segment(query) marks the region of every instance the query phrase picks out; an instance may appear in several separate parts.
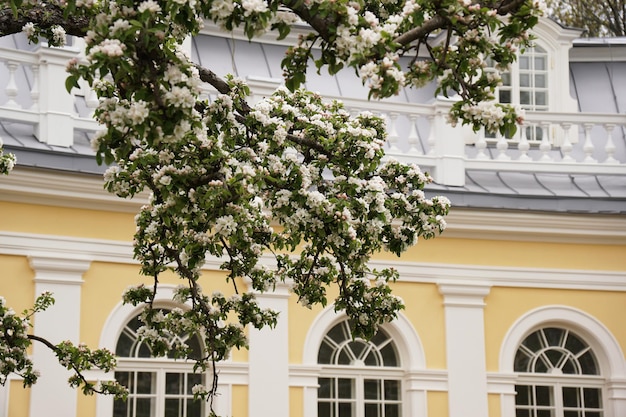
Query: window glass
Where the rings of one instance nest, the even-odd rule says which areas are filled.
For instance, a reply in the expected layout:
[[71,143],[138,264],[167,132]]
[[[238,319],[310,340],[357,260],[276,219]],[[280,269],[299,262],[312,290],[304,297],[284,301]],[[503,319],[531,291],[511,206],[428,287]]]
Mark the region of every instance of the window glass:
[[[193,386],[204,383],[205,375],[193,373],[193,362],[166,358],[153,358],[148,346],[140,341],[137,333],[143,324],[138,317],[134,317],[126,325],[120,334],[116,346],[116,354],[118,358],[118,368],[115,373],[116,380],[129,389],[128,401],[114,400],[113,417],[200,417],[204,415],[204,402],[193,400]],[[202,342],[198,336],[179,335],[172,338],[187,342],[192,352],[191,357],[200,357],[202,350]]]
[[[322,376],[318,380],[318,417],[401,417],[401,373],[399,369],[400,362],[395,345],[389,335],[383,330],[379,330],[370,341],[352,338],[348,321],[343,321],[328,331],[321,344],[318,353],[318,363],[323,365]],[[397,378],[389,377],[389,370],[396,368]],[[378,370],[387,370],[383,377]],[[354,370],[346,373],[346,366]]]
[[[600,384],[586,379],[583,375],[598,375],[599,371],[596,358],[588,344],[580,337],[566,329],[549,327],[534,331],[524,339],[517,350],[514,361],[514,370],[520,374],[527,383],[516,385],[516,396],[515,401],[516,417],[537,417],[541,416],[560,417],[604,417],[602,405],[602,388]],[[576,385],[577,375],[580,381]]]

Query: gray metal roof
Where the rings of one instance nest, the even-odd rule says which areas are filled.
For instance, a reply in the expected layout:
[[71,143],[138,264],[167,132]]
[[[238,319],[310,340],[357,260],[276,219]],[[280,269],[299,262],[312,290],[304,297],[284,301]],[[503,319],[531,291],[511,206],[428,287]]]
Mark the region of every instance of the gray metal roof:
[[[428,187],[429,193],[442,193],[448,196],[456,207],[464,207],[592,213],[626,213],[626,184],[623,176],[599,175],[582,175],[474,170],[467,170],[465,187],[453,187],[434,184]],[[199,35],[192,42],[192,59],[210,68],[219,75],[234,73],[241,78],[275,80],[279,83],[282,76],[280,66],[286,47],[278,44],[249,42],[221,36]],[[21,165],[96,174],[101,174],[105,169],[97,165],[86,134],[76,134],[73,145],[69,148],[54,147],[38,142],[33,133],[32,126],[0,120],[0,135],[4,140],[6,149],[16,154]],[[580,112],[626,113],[626,62],[572,62],[570,72],[571,95],[578,101]],[[367,99],[367,91],[351,70],[344,70],[331,77],[323,70],[320,76],[311,65],[307,80],[307,88],[325,95],[355,99]],[[408,89],[389,101],[407,103],[427,103],[433,101],[434,85],[419,89]],[[620,128],[614,132],[613,139],[616,146],[615,158],[626,163],[626,133]],[[0,45],[21,49],[32,49],[20,36],[0,38]],[[423,121],[418,121],[419,139],[418,148],[426,149]],[[18,82],[28,83],[30,74],[18,74]],[[408,131],[408,127],[399,125],[398,130]],[[585,48],[593,47],[591,43],[583,42]],[[0,92],[0,104],[4,99],[4,92]],[[537,153],[539,149],[531,149],[530,154]],[[551,153],[560,153],[559,149],[553,149]],[[77,112],[83,113],[85,109],[77,108]],[[497,152],[492,147],[487,152]]]

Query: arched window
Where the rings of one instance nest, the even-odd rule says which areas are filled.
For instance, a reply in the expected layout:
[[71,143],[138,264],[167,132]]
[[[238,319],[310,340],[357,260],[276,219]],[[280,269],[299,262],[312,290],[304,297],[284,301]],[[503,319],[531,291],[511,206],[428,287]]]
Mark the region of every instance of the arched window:
[[[117,340],[115,352],[118,357],[118,364],[114,377],[130,391],[127,401],[115,400],[113,407],[113,417],[199,417],[204,416],[204,401],[194,401],[192,390],[195,385],[205,383],[205,375],[193,372],[193,362],[184,361],[167,358],[154,358],[148,346],[138,339],[138,332],[143,324],[138,315],[127,322]],[[177,338],[188,344],[192,351],[191,357],[199,357],[202,351],[202,343],[199,337],[173,336],[172,341]]]
[[322,366],[318,383],[318,417],[401,417],[401,382],[402,376],[398,352],[392,339],[384,330],[380,329],[370,341],[352,338],[348,321],[342,321],[330,329],[323,339],[318,352],[318,364]]
[[581,338],[567,329],[552,327],[546,327],[533,332],[524,339],[516,352],[514,362],[514,371],[520,374],[516,388],[516,417],[604,417],[602,388],[604,381],[600,374],[600,368],[594,353],[589,345]]

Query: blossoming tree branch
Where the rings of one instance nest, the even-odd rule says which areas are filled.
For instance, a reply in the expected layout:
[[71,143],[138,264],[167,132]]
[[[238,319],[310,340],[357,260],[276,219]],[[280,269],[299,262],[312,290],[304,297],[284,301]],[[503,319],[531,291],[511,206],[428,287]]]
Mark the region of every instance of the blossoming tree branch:
[[[376,252],[387,251],[399,255],[417,242],[418,237],[431,238],[443,230],[450,202],[444,197],[426,198],[422,188],[431,180],[419,168],[383,158],[386,132],[383,120],[365,112],[352,118],[339,102],[325,102],[320,96],[301,89],[309,60],[332,74],[350,66],[370,89],[370,98],[390,97],[406,87],[420,87],[436,79],[439,94],[459,96],[451,111],[450,120],[509,133],[521,116],[512,108],[500,104],[486,105],[499,81],[498,73],[485,68],[488,59],[496,63],[496,69],[506,69],[529,40],[528,32],[542,12],[540,4],[531,0],[380,0],[141,0],[4,0],[0,12],[0,36],[23,32],[34,42],[44,37],[51,46],[63,46],[67,34],[85,38],[84,58],[69,63],[66,85],[70,90],[84,79],[100,96],[95,116],[104,127],[92,140],[98,163],[111,164],[105,175],[105,189],[126,199],[148,189],[151,201],[137,214],[134,253],[144,275],[153,278],[153,284],[130,287],[123,295],[124,302],[144,306],[142,335],[154,354],[186,357],[190,348],[171,335],[198,334],[204,339],[205,355],[197,361],[198,369],[212,368],[234,348],[246,347],[245,326],[273,326],[278,313],[260,308],[252,294],[270,290],[278,283],[288,283],[302,305],[327,304],[327,287],[336,285],[339,291],[333,305],[348,315],[355,336],[372,337],[379,324],[393,320],[404,304],[391,293],[389,283],[397,279],[395,270],[371,270],[367,263]],[[227,30],[241,28],[250,39],[271,30],[284,38],[295,21],[308,23],[311,32],[289,50],[282,63],[286,87],[253,105],[248,102],[249,88],[233,76],[221,80],[208,68],[199,67],[180,49],[183,40],[198,33],[207,19]],[[56,345],[28,333],[31,315],[54,302],[49,294],[42,295],[32,309],[20,316],[0,302],[0,383],[12,372],[22,375],[26,386],[36,382],[37,374],[25,351],[33,341],[45,343],[56,353],[63,365],[76,372],[70,383],[88,392],[107,392],[122,396],[126,392],[116,384],[96,385],[85,380],[81,372],[90,367],[113,369],[113,354],[67,343]],[[160,275],[165,270],[174,270],[182,279],[174,299],[191,307],[164,313],[152,307]],[[205,293],[199,284],[212,285],[200,272],[208,255],[224,259],[221,267],[234,287],[234,296]],[[210,102],[199,99],[202,83],[210,83],[220,94]],[[0,171],[7,174],[15,160],[0,150]],[[194,388],[196,396],[211,400],[215,386]],[[276,266],[269,269],[260,257],[272,255]],[[236,286],[245,281],[248,292]]]

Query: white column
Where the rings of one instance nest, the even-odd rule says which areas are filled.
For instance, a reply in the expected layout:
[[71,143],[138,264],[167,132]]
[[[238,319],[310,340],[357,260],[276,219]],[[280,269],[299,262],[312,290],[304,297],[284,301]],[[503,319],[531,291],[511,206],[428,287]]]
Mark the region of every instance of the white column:
[[[65,340],[69,340],[74,343],[79,343],[80,321],[80,310],[82,275],[89,267],[91,261],[46,257],[29,257],[31,267],[35,272],[35,295],[37,296],[46,291],[52,292],[56,303],[45,311],[35,315],[34,322],[34,334],[44,338],[55,344]],[[35,368],[40,370],[41,375],[37,383],[32,387],[30,399],[30,417],[38,417],[52,415],[71,417],[76,415],[77,390],[68,387],[67,380],[70,373],[59,364],[54,354],[45,346],[37,342],[33,342],[33,359]]]
[[288,328],[288,307],[289,291],[287,286],[283,284],[277,284],[274,292],[261,294],[257,294],[257,299],[261,308],[270,308],[280,313],[278,319],[276,327],[272,329],[267,327],[260,330],[250,329],[249,340],[249,417],[289,417],[289,351]]
[[488,415],[487,380],[485,350],[484,317],[484,298],[490,291],[490,285],[460,284],[445,284],[439,284],[439,291],[444,297],[444,306],[446,326],[446,343],[448,379],[449,417],[484,417]]
[[39,141],[56,146],[68,147],[73,144],[74,130],[74,97],[68,93],[65,87],[65,81],[68,75],[66,68],[67,62],[78,55],[78,51],[67,48],[54,48],[42,47],[38,49],[39,60],[39,75],[40,79],[39,86],[39,96],[40,120],[34,132]]

